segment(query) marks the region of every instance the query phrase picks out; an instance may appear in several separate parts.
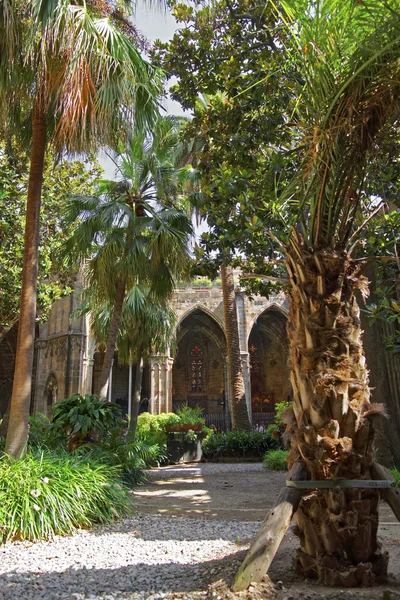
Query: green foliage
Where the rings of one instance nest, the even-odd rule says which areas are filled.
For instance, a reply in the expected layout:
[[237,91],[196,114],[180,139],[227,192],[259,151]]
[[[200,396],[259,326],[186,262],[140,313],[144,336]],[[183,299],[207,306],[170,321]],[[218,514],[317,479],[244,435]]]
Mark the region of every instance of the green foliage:
[[70,455],[65,451],[54,453],[43,450],[30,450],[24,458],[14,460],[4,456],[0,458],[0,540],[4,542],[14,540],[31,540],[50,539],[57,534],[68,534],[81,527],[89,527],[95,523],[107,523],[129,512],[131,504],[128,489],[120,482],[120,469],[111,465],[98,463],[90,454]]
[[246,455],[250,455],[261,458],[265,453],[267,449],[277,448],[277,443],[267,432],[245,431],[233,430],[233,431],[221,433],[213,433],[205,438],[203,445],[203,451],[206,458],[220,458],[224,456],[243,457]]
[[201,407],[190,407],[187,403],[180,406],[176,413],[179,419],[178,425],[193,425],[198,424],[205,425],[205,420],[202,416],[203,410]]
[[193,280],[192,281],[192,287],[195,288],[211,288],[212,286],[212,281],[206,278],[197,278]]
[[[92,194],[94,182],[101,171],[95,159],[87,162],[63,160],[59,161],[55,155],[49,154],[46,160],[42,194],[39,265],[38,288],[38,315],[44,321],[48,316],[49,310],[56,299],[70,292],[75,274],[63,264],[58,255],[59,249],[70,233],[70,229],[61,225],[61,214],[70,194]],[[2,283],[0,297],[1,328],[5,328],[18,316],[19,310],[25,222],[25,209],[29,171],[29,154],[14,143],[0,143],[0,269],[2,273]]]
[[84,397],[79,394],[75,394],[69,398],[57,402],[52,406],[53,414],[53,424],[57,430],[65,433],[69,436],[79,433],[84,440],[90,433],[97,432],[95,433],[103,434],[119,424],[120,420],[121,407],[117,404],[98,399],[97,395],[87,394]]
[[64,432],[54,426],[52,422],[48,417],[41,413],[36,413],[29,417],[29,430],[28,445],[32,447],[44,447],[55,450],[61,447],[65,447],[67,442],[67,437]]
[[157,444],[162,447],[166,445],[167,439],[166,427],[180,424],[179,423],[179,417],[174,413],[163,413],[158,415],[154,415],[149,413],[143,413],[138,416],[138,419],[136,433],[138,439],[143,441],[151,445],[153,444]]
[[266,469],[277,471],[288,470],[287,459],[289,451],[280,449],[274,449],[266,452],[263,460],[263,464]]
[[145,469],[166,462],[167,458],[164,447],[154,444],[149,444],[136,438],[132,439],[123,436],[119,436],[109,443],[103,443],[99,445],[82,446],[73,452],[84,456],[88,456],[92,459],[101,464],[111,465],[120,469],[122,479],[131,486],[145,482],[148,479],[145,473]]
[[292,402],[290,401],[281,401],[283,402],[276,403],[275,406],[275,413],[274,420],[275,424],[279,427],[281,426],[285,427],[283,422],[282,417],[285,412],[292,407]]
[[394,477],[395,485],[396,487],[400,487],[400,471],[396,468],[392,468],[394,469],[390,469],[390,472],[393,477]]

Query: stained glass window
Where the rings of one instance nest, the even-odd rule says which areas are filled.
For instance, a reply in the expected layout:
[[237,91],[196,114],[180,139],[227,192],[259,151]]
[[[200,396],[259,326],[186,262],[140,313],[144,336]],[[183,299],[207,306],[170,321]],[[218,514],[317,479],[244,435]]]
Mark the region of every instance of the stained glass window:
[[253,344],[249,346],[250,360],[250,364],[251,374],[255,375],[260,373],[260,362],[257,347]]
[[200,346],[197,344],[193,346],[191,353],[191,386],[192,392],[202,392],[203,384],[203,359],[202,350]]

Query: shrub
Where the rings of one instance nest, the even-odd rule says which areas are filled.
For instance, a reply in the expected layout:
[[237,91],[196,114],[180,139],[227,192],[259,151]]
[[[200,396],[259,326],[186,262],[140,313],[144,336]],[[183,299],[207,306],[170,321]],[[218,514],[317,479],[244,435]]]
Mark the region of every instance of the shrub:
[[288,409],[292,407],[292,402],[290,401],[281,401],[283,402],[276,403],[275,406],[275,415],[274,420],[275,424],[279,427],[285,427],[285,424],[284,424],[282,419],[283,415]]
[[187,403],[180,406],[176,413],[179,419],[178,425],[194,425],[196,424],[205,425],[205,420],[202,416],[203,410],[201,407],[197,407],[191,408]]
[[287,461],[287,457],[289,453],[288,451],[279,449],[271,449],[265,453],[264,457],[263,464],[266,469],[277,471],[286,470],[288,469]]
[[164,413],[157,415],[153,415],[149,413],[143,413],[138,416],[136,435],[138,439],[150,445],[156,444],[161,447],[165,446],[167,442],[167,438],[166,427],[179,424],[179,417],[174,413]]
[[394,478],[395,482],[395,487],[400,487],[400,471],[396,468],[392,468],[394,469],[389,469],[390,472]]
[[100,464],[88,454],[69,454],[64,450],[57,453],[46,450],[30,449],[25,457],[15,461],[4,455],[0,460],[0,539],[3,543],[9,540],[29,540],[50,539],[56,534],[68,534],[80,527],[89,527],[95,523],[106,523],[131,511],[129,491],[120,481],[120,468],[107,464]]
[[49,418],[41,413],[36,413],[29,417],[29,431],[28,444],[33,447],[39,446],[42,447],[44,446],[50,449],[56,449],[67,444],[67,436],[59,429],[57,430]]
[[207,436],[203,443],[203,450],[205,457],[210,459],[227,455],[234,456],[239,458],[249,454],[255,457],[263,457],[267,449],[277,448],[277,443],[267,432],[245,431],[233,430],[233,431],[222,433],[213,433]]
[[209,279],[205,278],[197,278],[192,281],[192,287],[195,288],[210,288],[212,287],[212,283]]
[[121,407],[117,404],[98,399],[97,395],[87,394],[84,397],[79,394],[75,394],[69,398],[55,403],[52,408],[53,412],[53,424],[56,432],[61,432],[67,435],[70,439],[69,449],[72,450],[73,448],[89,441],[97,441],[98,437],[121,423]]
[[218,279],[213,280],[212,285],[213,287],[217,288],[221,288],[222,286],[222,280],[220,278],[216,278]]
[[136,438],[131,438],[124,435],[115,436],[111,435],[108,443],[104,442],[99,445],[90,445],[82,446],[74,452],[82,453],[86,452],[98,462],[116,466],[121,469],[121,475],[124,481],[130,485],[134,485],[142,483],[148,479],[144,470],[152,466],[156,466],[167,461],[167,457],[165,447],[157,444],[149,444]]

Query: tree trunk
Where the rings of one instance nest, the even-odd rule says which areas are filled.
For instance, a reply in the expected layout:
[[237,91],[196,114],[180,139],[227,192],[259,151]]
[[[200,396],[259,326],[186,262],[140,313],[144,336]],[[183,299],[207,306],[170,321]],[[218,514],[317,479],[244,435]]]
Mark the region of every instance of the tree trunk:
[[126,286],[126,279],[122,276],[117,280],[116,294],[112,317],[109,329],[106,349],[101,372],[99,386],[100,390],[99,395],[100,399],[105,399],[107,396],[110,372],[112,366],[117,337],[120,325]]
[[38,268],[38,251],[39,243],[41,194],[43,179],[44,163],[47,139],[47,124],[45,115],[36,105],[32,119],[32,145],[27,200],[21,296],[19,323],[14,378],[10,410],[10,415],[7,433],[5,452],[16,458],[21,457],[25,450],[28,436],[28,421],[31,396],[34,349]]
[[247,407],[244,382],[241,361],[239,335],[235,296],[233,270],[232,266],[221,266],[221,272],[224,312],[227,345],[228,365],[228,372],[231,388],[231,405],[232,425],[234,429],[249,430],[250,424]]
[[[296,240],[292,240],[287,256],[291,299],[288,327],[290,345],[291,379],[294,394],[292,415],[287,415],[288,431],[292,436],[289,464],[302,459],[309,469],[312,479],[371,479],[373,428],[374,415],[381,413],[382,405],[371,405],[367,371],[362,347],[359,308],[354,295],[354,289],[367,289],[367,280],[359,275],[357,263],[351,262],[345,253],[337,253],[328,249],[313,253]],[[302,499],[294,517],[301,546],[296,559],[297,570],[308,578],[318,578],[326,584],[344,587],[372,585],[378,576],[386,576],[388,555],[381,552],[377,538],[379,493],[375,488],[351,489],[313,490]]]
[[141,397],[142,383],[144,362],[143,357],[138,350],[138,357],[136,367],[135,382],[134,387],[132,409],[130,425],[129,432],[133,437],[136,433],[137,423],[140,405]]

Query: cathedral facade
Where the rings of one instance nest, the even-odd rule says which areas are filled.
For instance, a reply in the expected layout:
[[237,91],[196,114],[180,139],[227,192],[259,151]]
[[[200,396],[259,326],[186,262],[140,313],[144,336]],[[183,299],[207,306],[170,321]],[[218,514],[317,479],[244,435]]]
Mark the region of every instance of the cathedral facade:
[[[223,310],[222,291],[220,287],[203,288],[186,287],[176,290],[171,302],[176,318],[175,342],[166,354],[153,355],[144,369],[142,392],[141,410],[156,413],[173,411],[186,402],[190,406],[201,406],[208,423],[226,430],[230,425],[229,403],[230,391],[227,364],[227,352]],[[39,326],[35,346],[35,362],[31,410],[50,415],[52,403],[76,393],[97,393],[102,359],[90,330],[87,317],[73,318],[77,303],[76,296],[72,295],[55,302],[49,320]],[[265,424],[272,423],[275,403],[288,399],[291,395],[288,366],[288,343],[286,333],[287,300],[283,294],[250,299],[237,287],[236,304],[238,317],[241,355],[248,409],[254,423]],[[108,398],[120,404],[124,413],[128,413],[128,405],[132,397],[136,365],[120,365],[116,351],[111,375]]]

